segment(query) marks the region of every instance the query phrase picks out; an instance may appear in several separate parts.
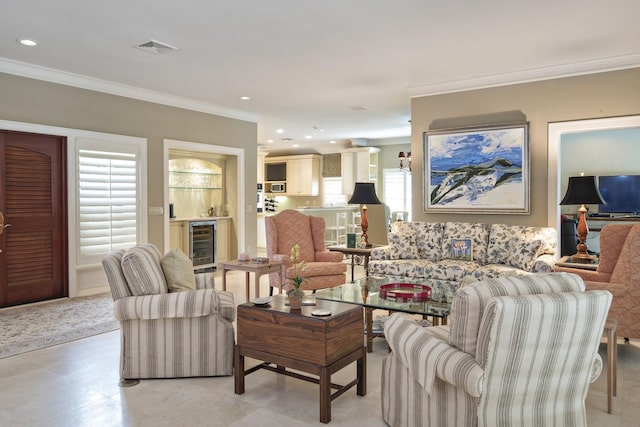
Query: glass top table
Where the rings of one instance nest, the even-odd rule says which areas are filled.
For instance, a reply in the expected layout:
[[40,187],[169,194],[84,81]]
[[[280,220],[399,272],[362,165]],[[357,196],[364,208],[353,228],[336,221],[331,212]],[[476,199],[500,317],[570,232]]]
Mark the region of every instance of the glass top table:
[[[359,305],[365,307],[365,312],[367,339],[367,351],[371,353],[373,337],[383,336],[382,331],[373,330],[373,323],[372,314],[375,309],[422,315],[423,318],[431,317],[434,325],[447,323],[447,317],[450,313],[453,296],[458,286],[457,282],[432,279],[399,277],[392,276],[382,277],[369,276],[335,287],[316,291],[314,295],[316,299],[337,301]],[[426,285],[432,288],[432,298],[424,302],[416,302],[412,301],[402,302],[380,297],[379,290],[380,286],[389,283],[412,283]]]

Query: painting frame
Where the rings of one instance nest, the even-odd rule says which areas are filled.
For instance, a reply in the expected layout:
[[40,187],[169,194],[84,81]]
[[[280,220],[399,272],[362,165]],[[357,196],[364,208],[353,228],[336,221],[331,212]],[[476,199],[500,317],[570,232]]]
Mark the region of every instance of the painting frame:
[[424,213],[500,214],[530,214],[530,180],[528,122],[502,125],[492,125],[430,131],[424,132],[423,151],[423,189]]

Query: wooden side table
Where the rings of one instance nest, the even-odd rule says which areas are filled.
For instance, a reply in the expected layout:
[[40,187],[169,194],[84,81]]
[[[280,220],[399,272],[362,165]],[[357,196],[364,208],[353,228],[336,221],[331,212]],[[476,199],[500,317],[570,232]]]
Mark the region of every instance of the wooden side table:
[[354,260],[354,256],[363,256],[364,260],[364,265],[365,273],[368,277],[368,265],[372,250],[381,245],[375,245],[371,247],[367,248],[350,248],[343,245],[338,245],[336,246],[330,246],[326,248],[330,251],[340,252],[346,255],[351,255],[351,282],[355,281],[354,280],[354,269],[355,265]]
[[270,261],[263,263],[255,262],[250,260],[246,261],[233,260],[221,262],[217,265],[222,269],[222,289],[226,292],[226,275],[227,271],[234,270],[242,271],[246,272],[246,297],[248,302],[250,299],[250,273],[253,272],[255,276],[255,298],[259,298],[259,280],[262,275],[275,272],[279,274],[281,284],[282,282],[282,263],[278,261]]
[[[363,329],[363,310],[358,306],[336,302],[318,300],[316,306],[303,306],[301,310],[291,310],[285,303],[287,298],[283,295],[276,295],[268,306],[258,306],[248,303],[239,305],[237,313],[237,343],[234,356],[234,394],[243,394],[245,390],[245,376],[262,369],[308,381],[319,385],[319,418],[323,424],[331,421],[331,401],[355,386],[359,396],[366,396],[366,351],[362,343]],[[343,386],[331,382],[331,375],[354,362],[356,362],[356,378]],[[265,362],[245,370],[244,362],[245,356]],[[314,309],[328,310],[332,314],[322,317],[316,317],[311,314]],[[313,375],[314,377],[301,374],[298,371]],[[331,393],[333,387],[338,391]]]
[[608,318],[605,324],[603,334],[606,340],[607,350],[607,364],[606,368],[607,372],[607,403],[608,413],[612,414],[612,396],[617,396],[617,333],[616,331],[618,322],[616,318]]

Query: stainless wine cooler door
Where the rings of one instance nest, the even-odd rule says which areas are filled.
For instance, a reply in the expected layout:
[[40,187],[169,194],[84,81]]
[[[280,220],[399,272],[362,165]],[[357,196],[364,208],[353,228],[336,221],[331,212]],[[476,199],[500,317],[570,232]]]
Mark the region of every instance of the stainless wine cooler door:
[[215,247],[216,221],[191,221],[189,228],[189,247],[190,251],[189,255],[193,262],[194,270],[215,269]]

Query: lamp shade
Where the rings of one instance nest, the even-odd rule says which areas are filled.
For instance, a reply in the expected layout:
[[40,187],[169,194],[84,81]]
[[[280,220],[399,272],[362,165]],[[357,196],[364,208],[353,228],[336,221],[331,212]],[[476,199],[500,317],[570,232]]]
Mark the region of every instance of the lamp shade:
[[605,202],[597,187],[595,176],[578,176],[574,177],[569,177],[567,192],[559,205],[571,205],[594,204],[605,204]]
[[381,202],[376,195],[374,183],[364,183],[356,182],[353,193],[353,194],[347,203],[352,204],[381,204]]

